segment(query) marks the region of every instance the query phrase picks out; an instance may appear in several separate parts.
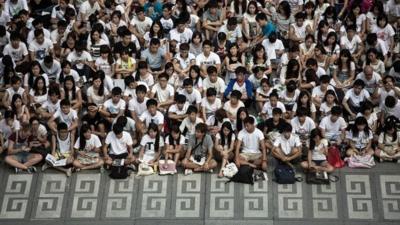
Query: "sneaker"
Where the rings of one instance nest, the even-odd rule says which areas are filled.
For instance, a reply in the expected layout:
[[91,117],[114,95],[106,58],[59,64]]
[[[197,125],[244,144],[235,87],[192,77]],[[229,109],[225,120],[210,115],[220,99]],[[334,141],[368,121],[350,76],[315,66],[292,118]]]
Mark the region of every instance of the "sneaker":
[[68,168],[66,172],[66,176],[69,177],[72,175],[72,168]]
[[41,170],[44,171],[50,167],[48,163],[44,163],[42,166]]
[[193,170],[191,169],[185,169],[185,173],[183,174],[187,175],[185,176],[193,174]]
[[27,172],[31,174],[32,173],[36,173],[37,171],[37,169],[33,166],[32,166],[28,168],[27,171]]
[[100,168],[100,173],[104,173],[105,171],[104,167],[102,165]]
[[214,172],[213,169],[208,170],[209,173],[213,173]]
[[15,172],[15,174],[17,174],[21,172],[22,170],[18,168],[14,168]]

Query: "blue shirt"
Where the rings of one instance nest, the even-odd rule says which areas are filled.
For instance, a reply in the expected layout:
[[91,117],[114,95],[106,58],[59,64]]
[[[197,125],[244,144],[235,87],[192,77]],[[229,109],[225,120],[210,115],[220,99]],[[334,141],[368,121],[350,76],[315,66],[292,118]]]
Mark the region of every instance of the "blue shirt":
[[272,32],[276,32],[276,28],[274,24],[270,22],[269,22],[264,26],[262,27],[262,31],[264,36],[268,37]]

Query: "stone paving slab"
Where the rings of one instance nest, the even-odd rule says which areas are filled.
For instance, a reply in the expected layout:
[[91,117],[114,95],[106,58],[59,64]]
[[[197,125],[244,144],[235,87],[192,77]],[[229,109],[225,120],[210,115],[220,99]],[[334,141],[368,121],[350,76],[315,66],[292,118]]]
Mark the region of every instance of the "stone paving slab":
[[162,176],[131,177],[125,180],[111,180],[106,173],[102,174],[92,171],[75,174],[70,178],[51,169],[35,174],[14,174],[12,170],[2,165],[0,171],[0,225],[38,224],[77,225],[130,224],[227,224],[231,225],[242,224],[296,224],[323,225],[321,224],[350,225],[380,224],[385,225],[400,224],[400,164],[379,164],[376,168],[368,170],[344,168],[335,173],[340,177],[339,182],[328,185],[309,185],[304,182],[288,185],[279,185],[271,181],[272,173],[268,173],[269,181],[256,182],[253,186],[235,183],[226,183],[226,179],[218,179],[216,174],[205,174]]

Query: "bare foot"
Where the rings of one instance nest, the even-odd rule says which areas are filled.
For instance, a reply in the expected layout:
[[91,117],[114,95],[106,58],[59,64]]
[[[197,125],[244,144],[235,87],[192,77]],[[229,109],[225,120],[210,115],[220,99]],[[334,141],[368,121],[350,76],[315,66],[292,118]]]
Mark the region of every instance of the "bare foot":
[[222,171],[220,171],[219,175],[218,173],[218,178],[223,178],[224,176]]

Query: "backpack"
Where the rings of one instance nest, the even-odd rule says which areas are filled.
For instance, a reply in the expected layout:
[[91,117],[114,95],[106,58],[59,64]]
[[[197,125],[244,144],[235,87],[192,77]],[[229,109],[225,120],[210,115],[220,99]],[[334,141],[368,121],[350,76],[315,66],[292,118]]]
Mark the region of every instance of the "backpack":
[[128,177],[128,168],[124,166],[124,159],[118,159],[114,160],[111,166],[111,171],[109,175],[110,178],[115,179],[124,179]]
[[335,168],[340,168],[344,167],[345,163],[341,158],[340,152],[337,146],[331,146],[328,150],[328,154],[327,159],[328,163],[334,167]]
[[231,181],[235,182],[249,184],[254,185],[253,174],[254,169],[251,167],[247,165],[244,165],[239,167],[238,172],[226,183],[233,182]]
[[301,177],[297,177],[296,178],[294,169],[288,165],[283,163],[281,163],[277,165],[274,171],[275,179],[275,181],[279,184],[293,184],[297,181],[301,183],[302,179]]

